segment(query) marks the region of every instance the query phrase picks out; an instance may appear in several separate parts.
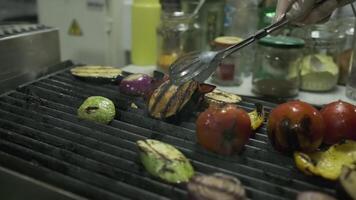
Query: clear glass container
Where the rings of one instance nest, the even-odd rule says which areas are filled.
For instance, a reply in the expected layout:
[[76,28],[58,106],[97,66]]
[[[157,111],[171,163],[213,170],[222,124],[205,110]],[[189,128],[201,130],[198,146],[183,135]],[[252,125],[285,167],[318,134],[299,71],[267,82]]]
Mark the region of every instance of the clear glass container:
[[335,23],[337,23],[340,34],[344,34],[345,38],[344,42],[342,45],[340,54],[337,57],[337,63],[339,67],[340,72],[339,73],[339,79],[338,83],[344,85],[345,85],[347,80],[347,76],[349,71],[351,60],[353,50],[353,46],[354,32],[356,18],[354,17],[347,17],[349,18],[344,18],[336,20]]
[[[239,52],[235,52],[235,53],[228,56],[223,60],[217,68],[216,72],[212,75],[212,82],[213,82],[219,85],[228,86],[237,86],[241,84],[243,80],[242,77],[241,60],[237,58],[241,58],[240,54]],[[229,37],[225,36],[223,37],[219,37],[214,40],[213,50],[217,51],[226,48],[230,46],[238,43],[242,41],[242,39],[237,37]]]
[[343,33],[341,34],[335,22],[327,22],[329,23],[313,25],[298,30],[296,34],[304,39],[306,43],[306,54],[301,60],[301,89],[308,91],[312,91],[319,92],[328,91],[334,89],[338,81],[339,77],[339,72],[338,57],[342,51],[343,46],[345,38]]
[[[353,45],[353,50],[352,54],[351,63],[348,75],[346,87],[346,96],[351,99],[356,100],[356,54],[355,56],[356,50],[355,52],[356,46],[356,34],[354,34]],[[355,22],[355,28],[356,26],[356,20]]]
[[252,90],[255,93],[259,95],[274,97],[281,97],[281,98],[294,96],[298,94],[300,81],[299,70],[300,59],[303,55],[303,48],[305,43],[302,39],[282,36],[269,36],[262,39],[258,42],[257,58],[255,67],[253,71]]
[[186,15],[182,12],[175,12],[171,14],[164,13],[161,18],[161,23],[157,29],[158,53],[157,65],[161,71],[166,72],[171,64],[181,55],[189,52],[201,50],[202,46],[202,40],[198,38],[200,38],[202,34],[202,31],[200,27],[193,18]]
[[[198,15],[198,22],[202,29],[203,33],[200,37],[204,41],[203,48],[205,50],[210,49],[211,45],[212,45],[215,38],[224,35],[224,30],[225,8],[225,0],[205,0],[204,4],[201,8]],[[192,13],[197,6],[200,0],[182,0],[182,7],[184,12],[188,13]]]

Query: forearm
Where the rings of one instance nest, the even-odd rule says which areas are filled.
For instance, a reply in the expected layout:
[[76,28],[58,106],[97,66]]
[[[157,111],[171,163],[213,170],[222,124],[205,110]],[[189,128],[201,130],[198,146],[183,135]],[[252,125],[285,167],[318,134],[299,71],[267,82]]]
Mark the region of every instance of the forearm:
[[341,7],[354,2],[356,0],[338,0],[338,3],[340,7]]

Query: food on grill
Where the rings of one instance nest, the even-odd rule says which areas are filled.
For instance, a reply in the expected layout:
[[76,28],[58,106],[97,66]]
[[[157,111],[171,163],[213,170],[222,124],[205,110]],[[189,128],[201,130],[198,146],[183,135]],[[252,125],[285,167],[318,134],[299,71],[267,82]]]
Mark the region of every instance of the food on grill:
[[112,82],[116,81],[117,77],[125,75],[121,69],[115,67],[107,66],[78,66],[80,67],[75,67],[70,70],[71,74],[76,77],[87,80],[95,81],[99,81],[103,82],[107,81],[108,82]]
[[151,88],[153,83],[153,78],[148,75],[139,73],[135,74],[132,74],[124,78],[121,82],[119,86],[119,88],[120,92],[121,92],[128,95],[137,96],[143,96],[150,91]]
[[172,183],[176,183],[187,182],[194,174],[194,170],[188,159],[178,150],[174,147],[168,144],[155,140],[147,139],[149,140],[143,140],[137,141],[137,143],[141,160],[146,170],[153,176],[158,177],[167,182]]
[[148,112],[152,117],[160,119],[164,119],[172,116],[178,113],[187,103],[191,98],[198,87],[198,83],[194,81],[187,82],[180,86],[175,85],[170,83],[170,81],[166,81],[155,90],[149,99],[148,104]]
[[310,105],[304,102],[300,101],[291,101],[286,103],[285,103],[278,106],[272,110],[269,117],[267,130],[269,139],[274,148],[279,151],[289,153],[298,150],[306,152],[310,152],[314,151],[318,149],[322,142],[324,131],[324,122],[322,116],[319,111]]
[[216,89],[211,92],[206,94],[205,95],[205,100],[208,105],[215,104],[235,104],[241,101],[242,100],[241,97],[235,94],[229,93]]
[[114,118],[116,113],[114,104],[111,100],[101,96],[94,96],[87,98],[79,108],[77,111],[77,114],[79,118],[104,124],[107,124],[111,122]]
[[347,140],[343,142],[332,146],[325,151],[320,151],[312,153],[306,154],[308,153],[296,152],[294,154],[294,158],[297,168],[306,174],[309,175],[321,176],[321,177],[332,180],[337,180],[339,177],[341,172],[342,166],[347,165],[345,166],[351,165],[356,162],[356,142],[351,140]]
[[263,106],[260,104],[256,104],[256,109],[251,112],[248,113],[251,122],[251,126],[253,130],[257,130],[263,123],[264,121],[264,117],[265,115]]
[[334,144],[339,142],[344,139],[352,139],[356,140],[356,107],[353,105],[342,101],[339,101],[328,104],[320,111],[324,119],[325,125],[324,143],[329,144]]
[[356,200],[356,164],[352,165],[354,166],[348,167],[344,166],[342,169],[341,174],[339,180],[341,188],[341,194],[344,198],[342,199],[345,199]]
[[238,108],[235,105],[229,104],[224,106],[211,106],[206,110],[199,115],[196,124],[196,131],[198,143],[208,150],[217,153],[225,155],[230,155],[236,152],[240,152],[249,139],[252,134],[252,131],[250,119],[248,113],[242,109]]
[[245,190],[243,186],[239,180],[232,176],[226,175],[220,173],[216,173],[211,175],[201,175],[193,177],[187,186],[188,192],[188,198],[191,200],[203,200],[207,199],[212,200],[243,200],[247,199]]
[[319,192],[312,191],[309,191],[305,192],[299,193],[296,199],[297,200],[336,200],[335,198],[326,194]]

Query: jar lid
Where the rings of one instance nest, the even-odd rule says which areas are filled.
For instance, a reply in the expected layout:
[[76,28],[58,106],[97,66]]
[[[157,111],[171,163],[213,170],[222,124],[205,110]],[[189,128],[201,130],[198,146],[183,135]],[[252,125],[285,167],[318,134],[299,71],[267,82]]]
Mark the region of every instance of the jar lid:
[[259,40],[259,44],[264,46],[268,46],[278,48],[303,48],[305,44],[304,40],[299,38],[283,36],[268,36]]
[[224,48],[240,43],[242,40],[242,38],[238,37],[230,36],[223,36],[215,38],[214,43],[217,46],[226,47]]

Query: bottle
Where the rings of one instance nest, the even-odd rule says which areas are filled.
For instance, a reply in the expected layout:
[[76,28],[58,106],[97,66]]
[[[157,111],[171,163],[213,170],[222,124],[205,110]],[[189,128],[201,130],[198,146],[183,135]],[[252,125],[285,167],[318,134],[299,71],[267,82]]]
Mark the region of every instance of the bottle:
[[157,48],[156,29],[160,21],[160,14],[161,8],[159,0],[134,0],[132,8],[132,55],[131,59],[133,64],[138,65],[153,65],[156,63],[157,55]]
[[271,24],[275,16],[276,12],[275,13],[277,2],[277,0],[263,0],[260,5],[260,13],[259,11],[260,17],[259,24],[259,28],[263,28]]
[[[227,19],[228,25],[225,21],[225,25],[229,26],[231,27],[225,27],[225,35],[232,36],[238,36],[242,38],[246,38],[253,34],[257,32],[259,23],[259,13],[258,4],[259,4],[258,0],[229,0],[227,3],[228,10],[230,11],[230,15]],[[254,43],[245,48],[241,49],[240,54],[240,66],[243,73],[246,77],[251,75],[254,64],[254,59],[256,51],[257,45]],[[247,18],[249,20],[243,20]]]

